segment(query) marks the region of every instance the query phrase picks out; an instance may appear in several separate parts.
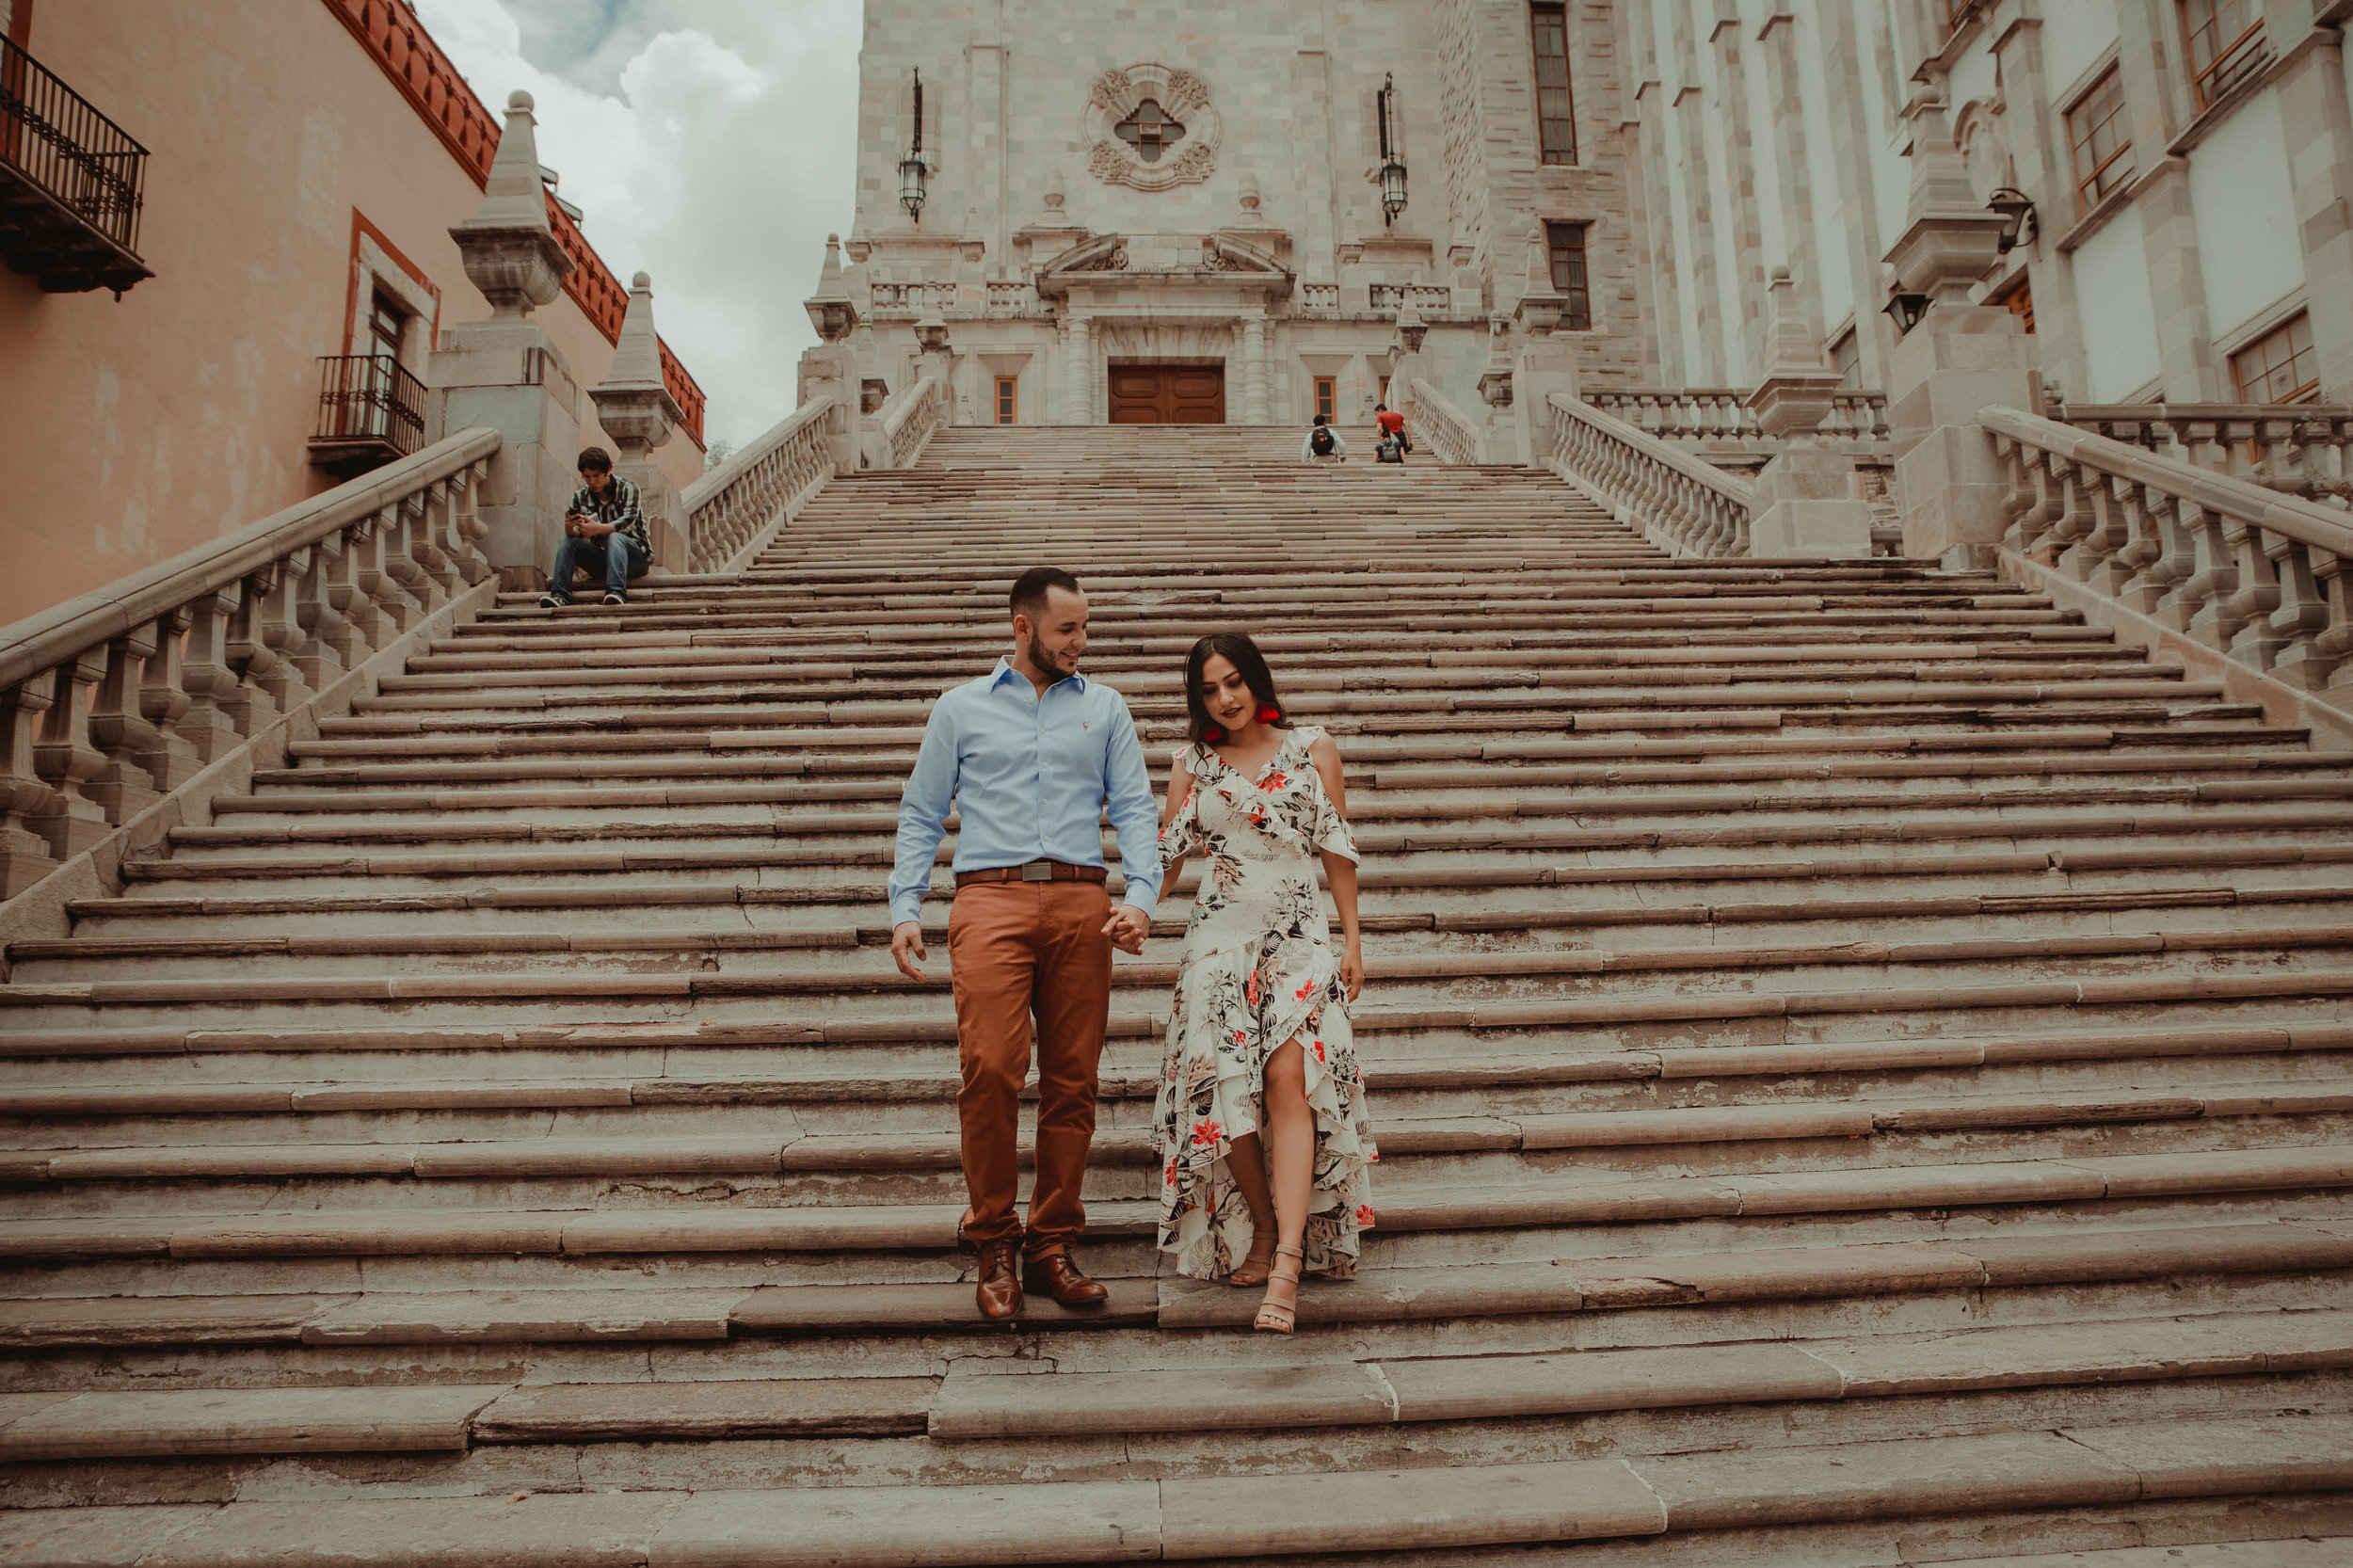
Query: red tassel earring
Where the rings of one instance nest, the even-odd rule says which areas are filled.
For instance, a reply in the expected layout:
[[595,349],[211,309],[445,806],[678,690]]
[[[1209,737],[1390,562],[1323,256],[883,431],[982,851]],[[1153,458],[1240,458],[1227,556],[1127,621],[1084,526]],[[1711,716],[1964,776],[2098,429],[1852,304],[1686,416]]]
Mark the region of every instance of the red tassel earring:
[[1208,727],[1205,732],[1205,738],[1209,744],[1222,744],[1227,738],[1226,733],[1222,727],[1212,725]]
[[1265,703],[1258,708],[1256,717],[1258,722],[1272,724],[1280,717],[1280,711],[1272,703]]

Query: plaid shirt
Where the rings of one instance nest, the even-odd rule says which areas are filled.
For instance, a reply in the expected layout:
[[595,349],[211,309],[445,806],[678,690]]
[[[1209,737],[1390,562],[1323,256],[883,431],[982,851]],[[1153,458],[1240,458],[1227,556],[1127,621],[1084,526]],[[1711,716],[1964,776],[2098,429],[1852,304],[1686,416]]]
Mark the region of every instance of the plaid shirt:
[[567,513],[577,513],[615,528],[645,550],[650,561],[652,551],[648,527],[643,514],[639,488],[632,482],[616,474],[610,476],[601,499],[585,484],[576,490],[568,505]]

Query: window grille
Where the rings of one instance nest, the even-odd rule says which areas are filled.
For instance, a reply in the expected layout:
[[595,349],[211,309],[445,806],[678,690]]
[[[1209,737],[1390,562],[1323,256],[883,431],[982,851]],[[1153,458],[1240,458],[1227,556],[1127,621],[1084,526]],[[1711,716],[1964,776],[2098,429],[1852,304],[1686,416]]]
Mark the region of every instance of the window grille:
[[2079,196],[2079,214],[2087,214],[2112,192],[2125,185],[2135,174],[2135,160],[2119,71],[2112,67],[2065,115],[2073,152],[2074,178]]
[[1531,40],[1535,72],[1540,157],[1545,165],[1572,165],[1577,162],[1576,140],[1567,40],[1566,5],[1539,0],[1530,6]]
[[1553,289],[1566,300],[1560,324],[1561,330],[1590,330],[1593,326],[1587,280],[1585,245],[1586,224],[1567,222],[1545,223]]

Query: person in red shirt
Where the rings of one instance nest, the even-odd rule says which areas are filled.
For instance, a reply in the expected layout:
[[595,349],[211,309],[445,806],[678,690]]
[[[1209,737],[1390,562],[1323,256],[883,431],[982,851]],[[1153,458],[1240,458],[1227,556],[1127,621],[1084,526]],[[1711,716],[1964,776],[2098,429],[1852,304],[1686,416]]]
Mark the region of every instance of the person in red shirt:
[[1411,450],[1411,442],[1404,430],[1405,422],[1401,413],[1388,409],[1385,404],[1376,405],[1375,422],[1385,442],[1394,442],[1397,456],[1394,459],[1401,464],[1405,454]]

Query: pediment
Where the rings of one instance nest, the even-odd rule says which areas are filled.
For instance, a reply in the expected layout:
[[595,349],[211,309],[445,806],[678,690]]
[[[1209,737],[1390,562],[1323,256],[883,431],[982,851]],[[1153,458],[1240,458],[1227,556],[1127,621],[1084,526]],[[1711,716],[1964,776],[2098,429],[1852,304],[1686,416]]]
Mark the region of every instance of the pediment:
[[1102,234],[1084,239],[1046,262],[1035,277],[1040,296],[1064,296],[1074,284],[1150,282],[1166,287],[1241,285],[1272,296],[1289,293],[1294,276],[1268,248],[1226,232],[1205,234]]

